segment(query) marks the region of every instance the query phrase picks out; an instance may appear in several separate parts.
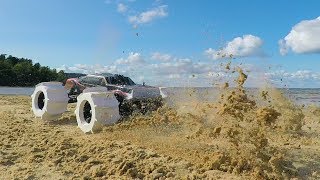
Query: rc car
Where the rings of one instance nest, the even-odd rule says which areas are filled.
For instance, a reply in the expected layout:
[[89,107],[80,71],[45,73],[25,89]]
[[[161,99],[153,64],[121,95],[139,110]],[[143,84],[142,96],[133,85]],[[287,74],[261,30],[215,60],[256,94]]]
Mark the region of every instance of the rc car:
[[45,120],[54,120],[60,118],[67,109],[67,103],[76,103],[76,108],[75,113],[78,126],[84,133],[99,131],[102,126],[116,123],[121,117],[130,115],[134,112],[138,111],[141,113],[145,113],[149,111],[155,110],[161,106],[166,95],[165,88],[149,86],[144,83],[142,85],[134,83],[130,78],[122,75],[107,73],[103,74],[86,75],[78,78],[70,78],[65,81],[65,83],[57,82],[44,82],[36,85],[34,92],[31,96],[32,100],[32,110],[35,116]]

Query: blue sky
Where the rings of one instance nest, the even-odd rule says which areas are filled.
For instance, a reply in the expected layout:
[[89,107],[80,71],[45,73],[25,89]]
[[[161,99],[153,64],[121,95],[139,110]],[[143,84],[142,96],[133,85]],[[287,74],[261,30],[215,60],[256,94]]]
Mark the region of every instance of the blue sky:
[[[27,57],[44,65],[72,72],[84,72],[88,73],[105,72],[121,73],[132,76],[137,82],[144,81],[153,84],[178,86],[191,85],[209,86],[212,82],[226,81],[222,77],[231,79],[218,64],[229,61],[216,54],[233,54],[236,58],[232,64],[237,65],[241,64],[251,72],[251,77],[263,77],[277,86],[302,87],[320,87],[319,55],[320,51],[320,25],[319,12],[320,2],[316,0],[302,1],[293,1],[287,0],[277,1],[223,0],[191,1],[178,0],[174,1],[156,0],[145,1],[133,0],[47,0],[43,1],[33,0],[0,0],[0,52],[20,57]],[[260,79],[251,79],[247,86],[254,86]],[[281,38],[283,43],[279,45]]]

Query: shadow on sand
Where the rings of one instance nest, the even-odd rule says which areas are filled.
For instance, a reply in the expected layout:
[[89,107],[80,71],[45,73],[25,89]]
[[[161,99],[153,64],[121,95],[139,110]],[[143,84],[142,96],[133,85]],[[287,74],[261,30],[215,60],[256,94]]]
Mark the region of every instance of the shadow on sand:
[[55,125],[77,125],[76,115],[75,117],[75,115],[71,115],[69,116],[60,118],[57,120],[50,121],[50,124]]

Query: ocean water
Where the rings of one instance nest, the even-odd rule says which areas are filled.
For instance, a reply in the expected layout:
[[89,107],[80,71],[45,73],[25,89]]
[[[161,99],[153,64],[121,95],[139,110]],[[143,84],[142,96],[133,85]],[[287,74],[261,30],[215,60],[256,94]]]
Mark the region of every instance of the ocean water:
[[33,87],[0,87],[0,95],[31,95],[33,93],[34,89]]
[[[280,89],[286,96],[294,102],[300,105],[304,104],[307,105],[314,104],[320,106],[320,88],[292,88],[288,89]],[[190,94],[193,98],[195,97],[198,99],[205,101],[210,101],[216,99],[218,96],[219,92],[217,89],[211,88],[199,88],[197,87],[193,88],[189,88],[191,87],[185,88],[178,87],[176,88],[168,88],[167,90],[169,93],[177,95],[178,94],[185,94],[183,95]],[[34,88],[32,87],[0,87],[0,95],[28,95],[30,96],[33,92]],[[187,101],[189,99],[184,96],[183,98]],[[248,91],[255,91],[255,89],[251,89]]]
[[313,104],[320,105],[320,88],[291,88],[286,90],[282,89],[284,92],[290,99],[299,104],[304,104],[308,105],[309,104]]

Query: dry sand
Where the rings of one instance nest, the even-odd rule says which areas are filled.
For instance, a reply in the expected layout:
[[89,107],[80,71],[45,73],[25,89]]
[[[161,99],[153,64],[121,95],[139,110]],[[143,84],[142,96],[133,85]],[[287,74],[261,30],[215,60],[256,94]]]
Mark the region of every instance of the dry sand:
[[[257,108],[258,115],[252,117],[248,114],[244,114],[240,120],[232,115],[216,113],[219,109],[219,104],[197,103],[180,104],[176,109],[162,108],[155,112],[145,115],[137,115],[113,126],[106,127],[99,134],[83,134],[77,127],[74,114],[74,104],[69,104],[68,111],[61,119],[51,122],[45,122],[34,118],[30,109],[30,98],[25,96],[0,96],[1,107],[0,112],[1,119],[0,126],[0,169],[1,179],[96,179],[132,179],[136,178],[155,179],[188,179],[208,178],[217,179],[261,179],[274,178],[278,179],[297,178],[320,179],[320,110],[316,107],[309,107],[300,112],[287,104],[280,104],[278,109],[282,106],[281,114],[278,118],[269,114],[274,114],[273,110],[266,108]],[[303,126],[299,129],[300,119]],[[259,122],[266,120],[265,124]],[[268,121],[268,117],[274,118]]]
[[[102,131],[96,134],[84,134],[77,126],[74,113],[75,104],[69,104],[68,111],[58,120],[46,122],[33,117],[30,106],[31,98],[26,96],[0,96],[0,179],[320,179],[320,108],[312,106],[302,108],[293,104],[275,89],[265,89],[259,94],[247,94],[242,86],[247,76],[239,70],[238,86],[234,88],[225,88],[215,102],[204,102],[198,92],[193,89],[171,101],[171,107],[163,107],[154,112],[150,112],[144,115],[138,114],[131,116],[112,126],[104,127]],[[205,94],[210,95],[210,91]]]
[[[238,177],[222,172],[213,170],[199,173],[197,167],[191,162],[183,158],[183,156],[176,156],[178,151],[166,154],[165,152],[176,147],[161,147],[163,143],[170,145],[170,142],[165,142],[168,135],[164,129],[160,129],[153,127],[147,127],[141,126],[133,128],[127,128],[121,125],[112,127],[106,127],[103,131],[98,134],[85,134],[77,128],[75,117],[73,113],[75,106],[73,103],[68,106],[69,112],[65,113],[63,117],[56,121],[50,122],[43,122],[42,120],[34,118],[30,109],[30,97],[24,96],[0,96],[0,102],[1,106],[0,111],[1,120],[0,125],[0,179],[104,179],[108,178],[113,179],[125,179],[144,178],[148,179],[161,178],[168,178],[175,179],[179,177],[196,176],[200,178],[209,176],[219,178],[225,177],[238,179]],[[154,144],[156,148],[152,148]]]

